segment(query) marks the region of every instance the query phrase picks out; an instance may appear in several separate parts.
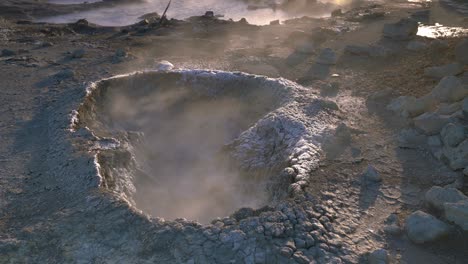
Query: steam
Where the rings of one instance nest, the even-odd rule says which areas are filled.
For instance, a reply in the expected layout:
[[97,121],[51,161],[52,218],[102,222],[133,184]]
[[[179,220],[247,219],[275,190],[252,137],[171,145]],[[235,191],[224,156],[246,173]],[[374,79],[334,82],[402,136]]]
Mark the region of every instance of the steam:
[[258,207],[267,203],[268,197],[262,182],[252,175],[242,173],[231,163],[222,146],[231,141],[263,114],[259,106],[246,101],[245,98],[226,96],[215,98],[200,96],[183,87],[171,87],[156,90],[144,95],[136,93],[130,95],[117,90],[111,91],[105,104],[106,112],[112,121],[113,130],[140,131],[145,134],[143,143],[135,146],[136,159],[144,173],[137,177],[135,184],[136,192],[134,199],[137,207],[150,214],[170,219],[183,217],[206,223],[214,218],[226,216],[241,207]]

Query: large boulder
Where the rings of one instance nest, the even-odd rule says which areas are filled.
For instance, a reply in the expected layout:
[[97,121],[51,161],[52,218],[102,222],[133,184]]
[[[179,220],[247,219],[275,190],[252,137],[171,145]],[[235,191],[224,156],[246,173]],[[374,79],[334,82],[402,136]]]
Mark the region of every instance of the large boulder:
[[416,211],[407,217],[405,224],[405,229],[407,234],[411,241],[418,244],[422,243],[431,242],[435,241],[449,234],[449,229],[448,225],[433,216],[428,214],[421,211]]
[[383,36],[391,39],[398,40],[407,40],[412,38],[417,34],[418,30],[418,22],[415,20],[409,18],[405,18],[403,19],[402,19],[396,23],[390,24],[385,24],[384,27],[383,32]]
[[465,39],[459,43],[455,48],[455,59],[460,62],[464,64],[468,64],[468,39]]
[[439,210],[444,210],[444,207],[445,203],[455,203],[462,200],[468,199],[465,195],[455,188],[445,187],[444,188],[437,186],[433,186],[431,189],[426,192],[425,197],[425,201],[430,205],[435,208]]
[[426,68],[424,72],[425,76],[427,76],[436,79],[440,79],[447,76],[454,76],[459,74],[463,72],[464,68],[460,63],[453,63],[444,65],[440,66],[437,66]]
[[455,147],[462,142],[465,138],[465,128],[461,125],[452,123],[448,123],[442,130],[441,133],[441,137],[444,144],[451,147]]
[[415,118],[414,119],[414,123],[415,127],[423,131],[425,134],[430,135],[434,135],[440,133],[440,132],[447,124],[456,121],[453,117],[445,115],[440,115],[435,113],[429,112],[430,113],[425,113]]
[[456,102],[461,100],[468,96],[468,87],[462,83],[462,82],[459,78],[452,76],[444,77],[432,91],[431,94],[435,99],[441,102]]
[[467,167],[468,165],[468,139],[465,139],[464,141],[460,143],[457,147],[454,147],[444,146],[443,151],[443,160],[449,165],[451,169],[456,170],[463,169]]
[[468,231],[468,200],[464,199],[455,203],[447,203],[444,205],[445,211],[445,217],[450,221],[461,227],[463,230]]

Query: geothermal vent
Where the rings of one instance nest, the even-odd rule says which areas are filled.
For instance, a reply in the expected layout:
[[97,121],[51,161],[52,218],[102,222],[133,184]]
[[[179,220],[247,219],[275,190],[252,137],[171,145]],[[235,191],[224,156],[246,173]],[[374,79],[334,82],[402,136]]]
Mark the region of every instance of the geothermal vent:
[[[295,137],[283,127],[288,121],[287,116],[277,116],[274,112],[292,100],[295,86],[287,81],[237,73],[197,71],[145,72],[103,80],[93,85],[79,111],[78,128],[88,129],[102,142],[110,143],[107,148],[101,147],[98,156],[102,178],[102,186],[122,196],[138,208],[151,215],[170,219],[185,218],[206,222],[214,218],[226,216],[242,207],[258,207],[266,205],[273,200],[286,195],[292,177],[280,178],[281,170],[287,167],[287,149]],[[301,125],[291,122],[289,126],[297,134],[303,130]]]

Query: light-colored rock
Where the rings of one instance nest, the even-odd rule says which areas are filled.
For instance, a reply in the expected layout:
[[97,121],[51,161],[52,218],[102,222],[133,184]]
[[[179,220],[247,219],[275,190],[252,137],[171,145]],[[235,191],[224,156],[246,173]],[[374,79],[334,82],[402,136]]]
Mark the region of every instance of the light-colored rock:
[[389,258],[387,250],[383,249],[378,249],[369,254],[368,260],[369,264],[385,264],[389,263]]
[[442,146],[442,142],[439,135],[435,135],[433,136],[429,136],[427,139],[427,144],[431,147],[440,147]]
[[461,110],[462,103],[460,102],[456,102],[451,104],[443,103],[440,104],[439,107],[436,112],[437,113],[441,115],[450,115],[456,112]]
[[398,40],[407,40],[412,38],[416,36],[418,29],[418,22],[415,20],[408,18],[404,18],[397,22],[398,23],[386,24],[384,25],[383,34],[383,36],[391,39]]
[[444,144],[451,147],[455,147],[465,139],[465,128],[461,125],[452,123],[448,123],[442,130],[441,133],[441,137]]
[[405,229],[407,234],[411,241],[418,244],[422,243],[435,241],[449,234],[449,229],[448,225],[433,216],[421,211],[416,211],[407,217],[405,224]]
[[448,164],[453,170],[457,170],[466,168],[468,165],[468,139],[465,139],[464,141],[460,143],[457,147],[454,147],[444,146],[443,150],[443,159],[445,159]]
[[362,175],[365,180],[373,182],[378,182],[382,180],[380,173],[371,165],[369,165],[363,173]]
[[391,101],[387,108],[387,109],[395,112],[399,114],[404,117],[414,117],[423,114],[423,113],[431,110],[435,107],[436,103],[435,99],[431,96],[425,96],[420,98],[416,98],[412,96],[401,96]]
[[444,208],[444,204],[447,203],[453,203],[457,202],[461,200],[468,199],[465,195],[458,190],[454,188],[446,187],[443,188],[438,186],[433,186],[431,189],[426,192],[425,197],[425,201],[430,205],[439,210],[443,210]]
[[452,63],[444,65],[426,68],[424,72],[425,76],[433,78],[438,79],[448,76],[454,76],[459,74],[463,72],[464,66],[459,63]]
[[415,118],[414,119],[414,123],[415,127],[423,131],[425,134],[430,135],[434,135],[440,133],[440,132],[446,124],[456,121],[452,117],[444,115],[440,115],[435,113],[425,113]]
[[460,42],[455,48],[455,59],[461,63],[466,64],[468,64],[468,39],[465,38],[465,39]]
[[419,51],[427,48],[428,46],[425,42],[413,40],[408,43],[406,47],[408,50],[415,51]]
[[168,61],[162,60],[164,61],[159,61],[156,65],[156,69],[160,71],[169,71],[173,69],[174,67],[174,65]]
[[447,76],[449,77],[444,77],[432,91],[431,94],[435,99],[441,102],[456,102],[461,100],[468,96],[468,87],[462,83],[460,79],[456,77],[452,76]]
[[444,205],[445,211],[445,217],[450,221],[461,227],[463,230],[468,231],[468,200],[464,199],[455,203],[447,203]]
[[324,48],[326,49],[322,50],[319,56],[316,61],[317,63],[321,64],[332,65],[336,64],[336,63],[338,59],[336,54],[333,50],[329,48]]

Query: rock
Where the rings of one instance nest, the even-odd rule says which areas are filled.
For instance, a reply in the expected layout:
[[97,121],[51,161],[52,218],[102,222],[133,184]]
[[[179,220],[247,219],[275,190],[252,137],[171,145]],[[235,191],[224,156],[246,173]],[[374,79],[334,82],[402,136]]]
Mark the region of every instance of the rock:
[[452,104],[442,103],[439,106],[439,107],[436,112],[437,113],[441,115],[450,115],[455,113],[456,112],[461,110],[462,103],[461,102],[457,102]]
[[431,189],[426,192],[425,197],[425,201],[430,205],[435,208],[439,210],[443,210],[444,208],[444,204],[447,203],[455,203],[462,200],[467,199],[468,199],[465,195],[458,190],[454,188],[446,187],[443,188],[438,186],[433,186]]
[[272,25],[280,25],[280,20],[273,20],[272,22],[271,20],[269,24]]
[[442,146],[442,142],[439,136],[437,135],[433,135],[435,136],[429,136],[427,139],[427,144],[431,147],[440,147]]
[[282,247],[280,250],[280,254],[283,256],[288,258],[292,256],[294,252],[292,248],[288,247]]
[[449,234],[449,227],[443,222],[439,220],[433,216],[428,214],[421,211],[416,211],[407,217],[405,224],[405,229],[410,240],[418,244],[428,242],[432,242],[437,240]]
[[404,148],[416,148],[422,145],[427,141],[426,136],[420,133],[415,129],[409,128],[405,129],[402,129],[398,134],[397,138],[398,142],[398,146]]
[[316,63],[328,65],[335,65],[338,59],[336,54],[333,50],[329,48],[325,48],[320,54],[316,61]]
[[427,135],[434,135],[440,133],[440,132],[446,124],[456,121],[452,117],[444,115],[439,115],[435,113],[425,113],[415,118],[414,119],[414,123],[415,127],[421,130]]
[[457,147],[452,148],[454,147],[445,146],[442,150],[443,157],[442,158],[453,170],[457,170],[466,168],[468,165],[468,139],[465,139],[464,141],[460,143]]
[[214,18],[215,16],[213,11],[206,11],[204,15],[205,18]]
[[159,14],[156,12],[150,12],[152,13],[148,13],[143,15],[139,17],[138,18],[138,19],[145,20],[150,21],[148,22],[153,22],[160,19],[161,18]]
[[467,167],[463,170],[463,174],[466,176],[468,176],[468,167]]
[[337,9],[335,10],[334,10],[331,12],[331,16],[334,17],[342,16],[343,14],[342,9]]
[[445,65],[426,68],[424,72],[425,76],[433,78],[438,79],[448,76],[454,76],[459,74],[463,72],[464,66],[459,63],[453,63]]
[[368,97],[369,100],[375,101],[379,101],[386,100],[392,95],[393,91],[393,89],[389,88],[385,88],[376,92],[375,92]]
[[156,66],[156,69],[160,71],[169,71],[173,69],[174,67],[174,65],[168,61],[163,60],[163,61],[158,62]]
[[436,50],[443,50],[448,48],[449,46],[448,42],[445,40],[437,39],[433,39],[430,44],[430,48]]
[[435,99],[442,102],[456,102],[461,100],[468,96],[468,90],[467,86],[463,85],[463,84],[459,78],[453,76],[449,76],[443,78],[438,84],[431,92],[431,96]]
[[371,165],[369,165],[363,173],[362,175],[365,180],[373,182],[378,182],[382,180],[381,177],[381,176],[377,170]]
[[71,58],[75,59],[79,58],[83,58],[85,54],[85,50],[83,49],[78,49],[74,51],[71,54]]
[[399,22],[391,24],[386,24],[384,25],[383,34],[384,37],[396,40],[407,40],[413,38],[417,33],[418,29],[418,25],[417,21],[414,20],[409,18],[404,18],[399,21]]
[[387,109],[395,112],[399,114],[404,117],[414,117],[420,115],[425,112],[433,109],[436,104],[436,102],[434,98],[430,96],[425,96],[420,98],[416,98],[412,96],[401,96],[391,101],[391,102],[387,107]]
[[455,147],[465,139],[465,129],[463,126],[454,124],[453,123],[449,123],[442,129],[441,133],[441,137],[444,144],[451,147]]
[[294,253],[293,258],[297,263],[302,264],[309,264],[310,262],[309,258],[302,253],[304,252],[298,251]]
[[389,263],[389,259],[387,250],[383,249],[378,249],[369,254],[368,260],[369,264],[385,264]]
[[314,54],[316,48],[313,42],[301,42],[296,45],[295,50],[296,52],[306,54]]
[[464,38],[466,39],[462,40],[460,43],[459,42],[455,48],[455,59],[461,63],[466,64],[464,65],[468,64],[468,39]]
[[425,42],[413,40],[408,43],[406,47],[408,50],[415,51],[419,51],[427,48],[428,46]]
[[15,56],[16,54],[16,52],[12,50],[7,49],[3,49],[1,52],[1,56],[3,57],[10,56]]
[[446,219],[452,222],[461,227],[464,231],[468,231],[468,199],[464,199],[455,203],[448,203],[444,204],[445,211],[445,215]]

